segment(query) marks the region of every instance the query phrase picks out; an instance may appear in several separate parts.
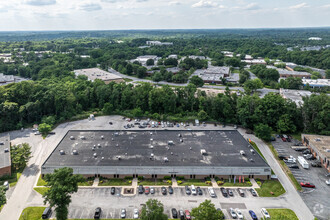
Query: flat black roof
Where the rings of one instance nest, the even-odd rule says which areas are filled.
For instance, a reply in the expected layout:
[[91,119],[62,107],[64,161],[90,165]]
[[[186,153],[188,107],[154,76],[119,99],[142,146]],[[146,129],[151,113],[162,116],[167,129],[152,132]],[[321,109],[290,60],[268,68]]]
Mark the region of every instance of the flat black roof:
[[[212,166],[235,167],[270,167],[257,152],[253,153],[249,150],[253,149],[237,130],[219,130],[215,131],[205,130],[186,130],[182,131],[178,130],[135,130],[126,131],[104,130],[91,131],[85,130],[70,130],[67,133],[43,165],[44,167],[59,166],[163,166]],[[206,155],[201,154],[201,149],[205,149]],[[245,156],[241,155],[240,150],[245,152]],[[72,154],[75,149],[78,154],[76,155]],[[60,155],[61,149],[66,154]],[[169,141],[174,143],[169,145]],[[166,156],[168,161],[164,161]]]
[[9,135],[5,135],[5,136],[0,137],[0,168],[4,168],[9,166],[11,165],[10,150],[10,137]]

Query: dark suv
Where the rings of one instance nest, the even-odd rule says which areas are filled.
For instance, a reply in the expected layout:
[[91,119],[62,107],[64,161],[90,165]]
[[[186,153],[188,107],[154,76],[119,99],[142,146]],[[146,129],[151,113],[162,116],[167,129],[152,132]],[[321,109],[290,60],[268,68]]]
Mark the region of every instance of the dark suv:
[[100,219],[101,215],[101,211],[102,212],[100,207],[97,207],[95,210],[94,219]]
[[143,194],[144,193],[144,189],[143,185],[139,185],[138,189],[138,193],[141,194]]

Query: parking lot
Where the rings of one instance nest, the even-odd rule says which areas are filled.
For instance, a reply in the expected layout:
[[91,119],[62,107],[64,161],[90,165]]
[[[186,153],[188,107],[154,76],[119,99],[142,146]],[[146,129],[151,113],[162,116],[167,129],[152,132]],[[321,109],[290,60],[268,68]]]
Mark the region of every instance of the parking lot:
[[[162,195],[160,187],[155,187],[155,194],[137,194],[133,196],[124,196],[120,194],[121,190],[121,187],[116,187],[116,191],[115,195],[111,195],[110,190],[111,187],[105,187],[103,188],[80,188],[77,193],[73,194],[71,203],[69,209],[69,219],[78,218],[80,219],[93,218],[95,208],[100,207],[102,208],[102,218],[120,218],[121,209],[126,209],[126,218],[133,218],[133,212],[135,208],[141,210],[143,204],[145,204],[148,199],[157,199],[164,204],[164,212],[172,219],[171,209],[175,208],[178,210],[191,210],[207,199],[211,200],[215,205],[216,208],[221,208],[225,215],[226,219],[230,219],[229,209],[232,208],[236,209],[237,208],[241,210],[246,219],[252,219],[248,212],[250,207],[247,207],[251,200],[259,199],[257,197],[253,197],[247,189],[243,189],[246,197],[241,197],[236,189],[232,189],[235,196],[224,197],[221,193],[219,188],[215,188],[216,198],[211,198],[206,187],[202,187],[203,195],[187,195],[184,187],[175,187],[173,194]],[[260,210],[254,210],[258,217],[262,217]],[[52,217],[56,217],[53,212]]]
[[[330,208],[330,201],[329,197],[330,193],[330,186],[326,185],[325,181],[328,179],[325,177],[326,171],[324,168],[316,167],[312,167],[310,163],[314,160],[307,160],[309,164],[310,169],[303,169],[297,160],[297,164],[299,167],[299,169],[290,169],[292,173],[299,183],[302,182],[309,182],[317,186],[314,189],[310,188],[303,188],[303,190],[300,194],[303,199],[313,214],[320,219],[329,219],[330,213],[329,206]],[[291,148],[297,140],[292,140],[292,142],[283,142],[280,137],[275,139],[277,140],[272,142],[272,143],[277,152],[281,155],[292,156],[297,159],[298,156],[303,156],[302,152],[296,151]]]

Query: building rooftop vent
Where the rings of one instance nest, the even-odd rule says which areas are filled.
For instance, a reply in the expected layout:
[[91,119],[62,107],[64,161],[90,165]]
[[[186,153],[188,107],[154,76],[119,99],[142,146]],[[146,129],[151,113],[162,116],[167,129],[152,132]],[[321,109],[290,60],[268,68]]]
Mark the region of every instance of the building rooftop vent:
[[249,160],[250,162],[254,162],[254,161],[251,157]]
[[0,142],[0,145],[4,145],[4,142]]
[[102,157],[101,160],[104,160],[104,157]]
[[120,134],[117,132],[115,132],[114,135],[117,136]]
[[152,159],[154,156],[154,154],[152,152],[150,156]]
[[245,152],[242,150],[240,150],[240,154],[244,156],[245,156]]
[[150,139],[151,143],[153,140],[154,139]]
[[121,160],[121,156],[117,156],[115,157],[119,160]]
[[168,145],[174,145],[174,142],[172,141],[168,141]]
[[114,141],[114,138],[113,138],[110,140]]
[[92,150],[95,151],[96,147],[94,146],[93,145]]
[[150,148],[151,149],[153,149],[155,147],[151,145]]
[[96,145],[100,148],[101,146],[101,144]]
[[60,150],[60,155],[65,155],[65,154],[64,150]]
[[102,134],[101,139],[104,139],[104,136]]
[[207,155],[207,153],[205,149],[201,149],[200,153],[201,151],[201,155]]
[[85,136],[81,136],[81,139],[84,140],[86,139]]
[[250,152],[253,154],[256,152],[252,149],[250,149]]
[[180,139],[180,142],[183,142],[183,139]]
[[74,136],[70,136],[70,139],[73,140],[75,139]]
[[182,135],[180,134],[178,134],[178,137],[182,137]]
[[154,133],[150,132],[150,136],[151,135]]
[[164,162],[168,162],[169,161],[167,157],[164,157]]
[[6,147],[4,150],[4,153],[8,153],[9,151],[8,147],[7,149]]
[[78,155],[78,151],[77,150],[73,150],[73,155]]
[[94,153],[93,156],[95,159],[97,157],[97,153]]

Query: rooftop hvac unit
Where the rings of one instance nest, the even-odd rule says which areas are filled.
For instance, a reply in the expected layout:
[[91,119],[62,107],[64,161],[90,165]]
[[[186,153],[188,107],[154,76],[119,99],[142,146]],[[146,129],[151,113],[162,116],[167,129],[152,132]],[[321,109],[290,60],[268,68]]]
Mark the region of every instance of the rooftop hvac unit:
[[242,150],[240,150],[240,154],[244,156],[245,156],[245,152]]
[[93,156],[95,159],[97,157],[97,153],[94,153]]
[[120,134],[117,132],[115,132],[114,135],[117,136]]
[[154,156],[154,154],[152,152],[150,156],[152,159]]
[[110,140],[114,141],[114,138],[113,138]]
[[256,152],[252,149],[250,149],[250,152],[253,154]]
[[100,148],[101,146],[101,144],[96,145]]
[[81,139],[84,140],[85,140],[85,136],[81,136]]
[[78,155],[78,151],[77,150],[73,150],[72,154],[73,152],[73,155]]
[[153,149],[155,147],[151,145],[150,148],[151,149]]
[[104,136],[102,134],[101,139],[104,139]]
[[64,150],[60,150],[60,155],[65,155],[65,154]]
[[174,145],[174,142],[172,141],[168,141],[168,145]]
[[205,149],[201,149],[201,155],[207,155],[206,150]]
[[70,136],[70,139],[73,140],[74,140],[74,136]]
[[150,132],[150,136],[151,135],[154,133]]
[[119,160],[121,160],[121,156],[117,156],[115,157]]
[[254,161],[251,157],[249,160],[250,162],[254,162]]
[[164,162],[168,162],[169,161],[167,157],[164,157]]
[[183,139],[180,139],[180,142],[183,142]]
[[104,157],[102,157],[101,160],[104,160]]
[[182,135],[180,134],[178,134],[178,137],[182,137]]
[[93,145],[92,150],[95,151],[96,147],[94,146]]
[[151,143],[153,140],[154,139],[150,139]]

